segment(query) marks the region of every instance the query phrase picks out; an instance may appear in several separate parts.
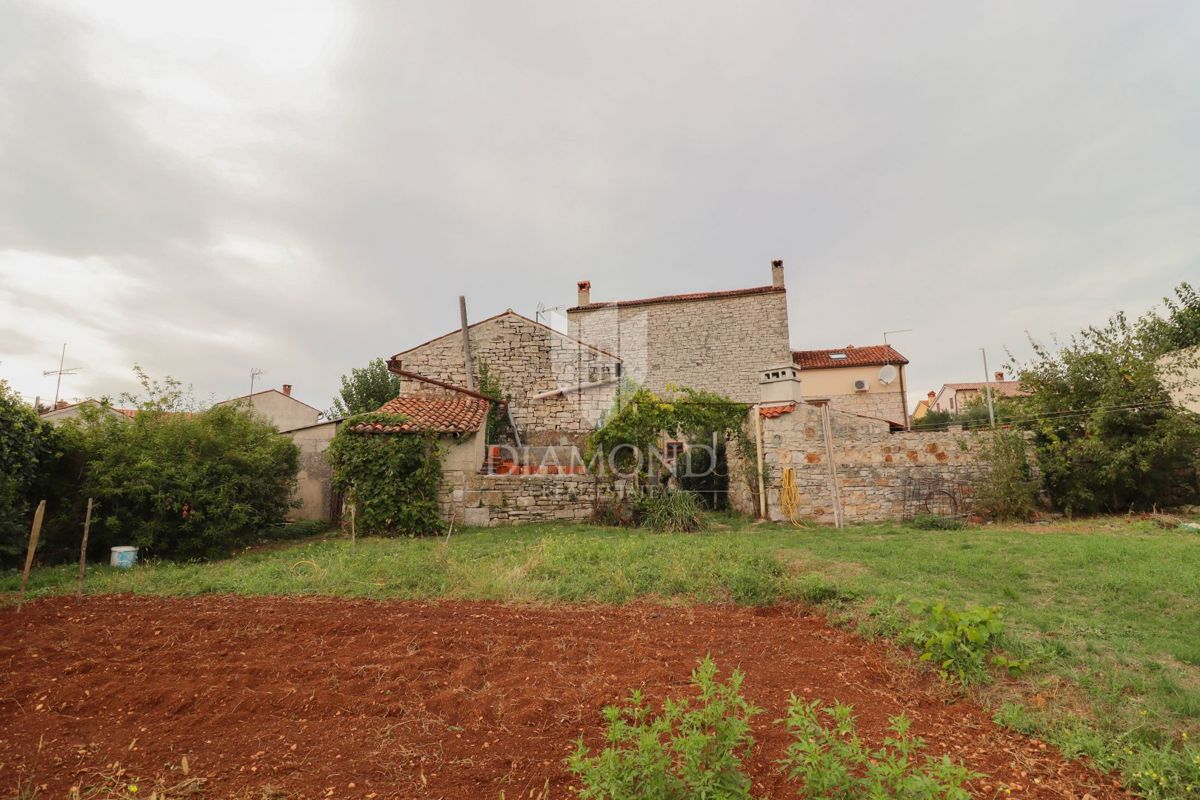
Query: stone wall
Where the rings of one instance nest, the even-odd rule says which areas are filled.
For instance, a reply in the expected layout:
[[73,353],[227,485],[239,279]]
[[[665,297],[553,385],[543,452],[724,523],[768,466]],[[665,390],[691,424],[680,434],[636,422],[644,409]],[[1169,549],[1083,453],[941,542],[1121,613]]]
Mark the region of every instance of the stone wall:
[[[472,353],[477,365],[483,362],[511,396],[510,409],[523,443],[538,446],[573,445],[582,447],[586,434],[597,427],[604,413],[614,406],[619,375],[618,359],[594,347],[590,347],[511,311],[470,326]],[[396,355],[405,370],[458,385],[465,385],[465,364],[460,330]],[[403,393],[431,391],[418,381],[404,380]],[[539,395],[563,390],[546,398]]]
[[[905,420],[904,406],[905,398],[899,392],[867,392],[827,395],[831,409],[885,420],[903,425]],[[804,386],[802,377],[802,390]]]
[[541,521],[586,521],[591,517],[596,500],[625,492],[625,481],[610,482],[590,475],[533,475],[521,476],[476,474],[447,475],[442,498],[443,513],[458,524],[473,526],[499,526]]
[[[870,420],[830,409],[831,447],[827,448],[820,407],[800,403],[793,411],[762,420],[767,482],[768,517],[775,520],[788,519],[780,501],[785,469],[792,468],[797,494],[795,517],[827,524],[834,523],[834,479],[846,522],[901,520],[919,513],[960,514],[969,511],[974,482],[984,475],[987,467],[980,459],[980,447],[988,433],[940,432],[891,432],[885,422]],[[731,464],[731,505],[745,513],[756,513],[754,493],[746,481],[747,469],[737,464]],[[831,477],[830,450],[834,469]],[[731,457],[740,461],[741,453]]]
[[652,390],[662,393],[668,384],[716,392],[741,402],[756,403],[759,395],[759,369],[791,362],[786,295],[783,290],[744,295],[621,306],[568,310],[569,334],[621,357],[626,376]]

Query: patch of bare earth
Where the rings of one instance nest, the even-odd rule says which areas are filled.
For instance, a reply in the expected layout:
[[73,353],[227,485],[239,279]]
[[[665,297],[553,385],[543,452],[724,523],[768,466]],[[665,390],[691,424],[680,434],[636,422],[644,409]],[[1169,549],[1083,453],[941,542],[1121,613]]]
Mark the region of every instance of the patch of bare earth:
[[186,599],[103,596],[83,600],[51,599],[0,612],[0,791],[33,782],[54,798],[120,770],[122,778],[178,783],[186,756],[189,782],[203,781],[204,797],[259,796],[269,786],[273,797],[466,798],[570,797],[575,782],[562,763],[580,733],[594,745],[600,738],[601,709],[639,686],[653,699],[689,691],[687,679],[698,658],[711,652],[722,671],[744,669],[746,695],[766,712],[755,721],[756,746],[746,765],[760,797],[796,797],[796,788],[776,768],[788,739],[774,720],[782,715],[789,693],[855,705],[863,735],[875,745],[883,738],[888,717],[904,711],[935,755],[946,753],[990,777],[972,787],[980,797],[1079,798],[1121,797],[1113,781],[1035,741],[996,727],[985,712],[963,700],[950,701],[934,677],[897,666],[884,645],[868,643],[802,607],[521,606],[486,603],[371,602],[324,598],[249,598],[220,596]]

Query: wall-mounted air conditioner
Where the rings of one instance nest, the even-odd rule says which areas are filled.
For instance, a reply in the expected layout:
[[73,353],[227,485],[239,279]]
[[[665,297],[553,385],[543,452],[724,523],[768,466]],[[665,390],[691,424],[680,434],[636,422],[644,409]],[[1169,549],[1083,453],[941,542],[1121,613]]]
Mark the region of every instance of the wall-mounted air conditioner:
[[857,392],[864,392],[868,391],[869,386],[867,381],[862,379],[854,380],[854,390]]

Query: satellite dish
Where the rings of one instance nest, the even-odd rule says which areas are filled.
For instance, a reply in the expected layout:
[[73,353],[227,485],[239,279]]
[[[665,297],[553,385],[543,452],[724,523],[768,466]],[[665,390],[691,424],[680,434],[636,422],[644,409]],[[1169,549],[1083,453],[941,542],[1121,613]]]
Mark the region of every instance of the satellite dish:
[[889,364],[883,366],[879,372],[879,381],[884,385],[888,385],[894,382],[898,376],[897,368],[893,365]]

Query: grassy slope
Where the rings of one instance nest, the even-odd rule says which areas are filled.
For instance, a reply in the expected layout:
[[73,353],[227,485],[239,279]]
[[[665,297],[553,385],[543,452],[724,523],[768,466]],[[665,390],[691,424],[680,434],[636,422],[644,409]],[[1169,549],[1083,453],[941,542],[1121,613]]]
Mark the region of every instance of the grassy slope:
[[[123,573],[99,567],[89,575],[88,590],[191,595],[209,592],[334,594],[380,598],[446,597],[527,601],[622,602],[643,596],[665,601],[768,603],[780,599],[831,603],[835,614],[862,623],[865,631],[894,632],[904,613],[892,604],[896,597],[1003,606],[1009,629],[1005,647],[1036,662],[1034,672],[1017,687],[1023,703],[1003,706],[1000,717],[1011,725],[1048,734],[1067,751],[1087,753],[1128,772],[1174,773],[1179,786],[1161,787],[1164,796],[1187,797],[1186,785],[1200,764],[1172,757],[1159,765],[1162,750],[1184,734],[1200,735],[1200,535],[1115,519],[1043,528],[922,531],[890,526],[864,526],[842,531],[749,526],[739,521],[698,536],[678,536],[555,525],[459,533],[447,544],[429,540],[363,540],[352,550],[346,541],[318,541],[214,564],[149,566]],[[37,570],[30,584],[35,595],[74,590],[73,570],[68,568]],[[16,575],[0,575],[0,592],[16,589]],[[1015,690],[992,689],[992,700],[1000,705]],[[1162,782],[1142,775],[1139,784]]]

